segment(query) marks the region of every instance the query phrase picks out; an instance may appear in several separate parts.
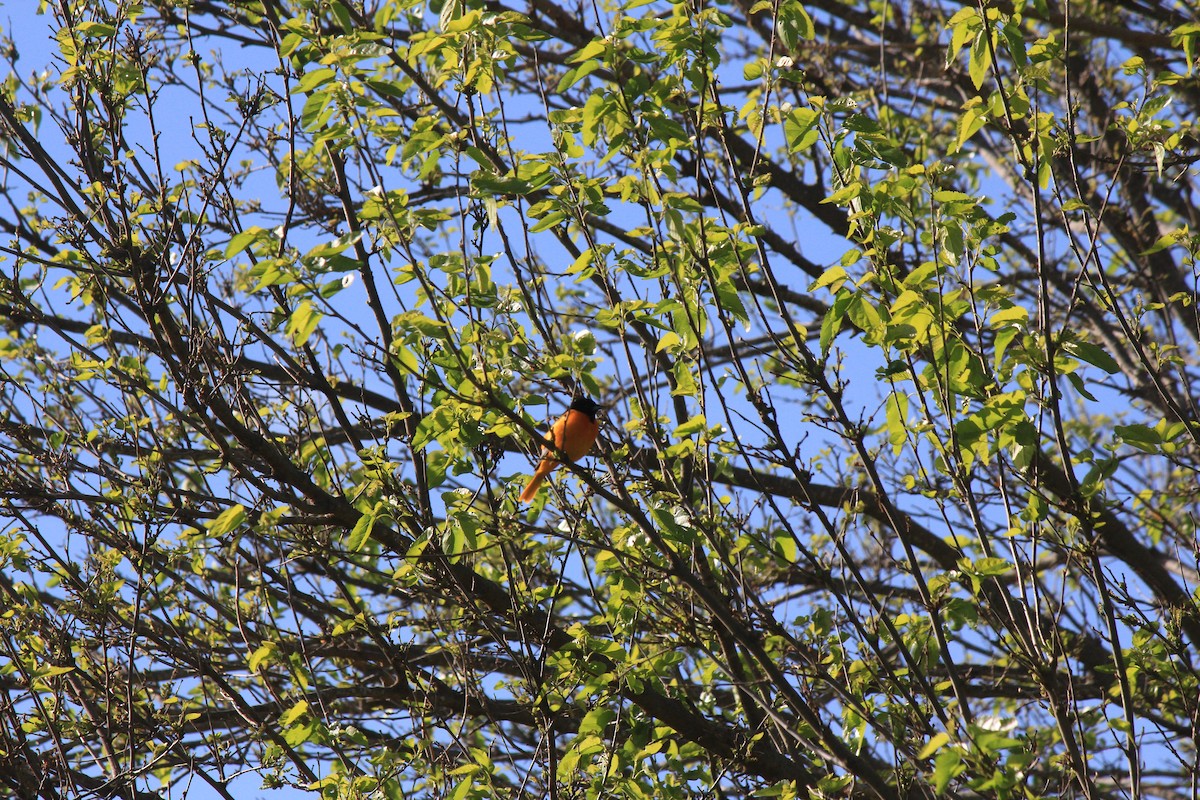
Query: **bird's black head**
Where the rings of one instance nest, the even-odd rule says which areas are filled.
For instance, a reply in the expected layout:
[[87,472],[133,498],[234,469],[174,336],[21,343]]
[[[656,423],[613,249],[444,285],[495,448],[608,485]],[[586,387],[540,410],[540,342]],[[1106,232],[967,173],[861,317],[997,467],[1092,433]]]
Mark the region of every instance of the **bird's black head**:
[[597,412],[605,406],[596,403],[588,397],[583,395],[575,395],[570,405],[570,409],[584,413],[594,420]]

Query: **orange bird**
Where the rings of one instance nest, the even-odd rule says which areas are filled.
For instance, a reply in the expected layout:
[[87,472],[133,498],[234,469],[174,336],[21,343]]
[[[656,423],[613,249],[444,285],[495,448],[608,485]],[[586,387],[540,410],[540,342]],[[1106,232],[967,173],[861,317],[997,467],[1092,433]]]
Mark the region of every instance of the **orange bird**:
[[[590,451],[597,437],[599,427],[595,415],[603,407],[585,396],[577,395],[572,400],[570,407],[554,424],[545,442],[563,452],[572,462],[582,458]],[[560,463],[550,446],[545,446],[541,459],[530,481],[521,494],[519,500],[525,504],[534,498],[545,479]]]

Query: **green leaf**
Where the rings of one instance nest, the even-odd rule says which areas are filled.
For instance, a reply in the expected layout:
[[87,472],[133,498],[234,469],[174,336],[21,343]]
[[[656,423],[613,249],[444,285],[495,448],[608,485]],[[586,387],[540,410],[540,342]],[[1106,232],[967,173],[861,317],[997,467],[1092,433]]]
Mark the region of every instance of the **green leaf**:
[[819,341],[822,355],[827,355],[834,339],[841,330],[848,307],[854,302],[855,294],[849,291],[840,291],[822,320],[821,331]]
[[782,44],[787,51],[794,52],[798,50],[802,41],[812,40],[815,33],[813,21],[801,3],[796,0],[784,0],[780,5],[776,23]]
[[555,90],[560,94],[576,84],[588,75],[603,66],[599,60],[590,60],[568,70],[564,73]]
[[566,63],[578,64],[598,57],[604,55],[610,45],[604,38],[597,38],[592,40],[566,59]]
[[838,291],[843,283],[848,279],[848,275],[844,267],[840,265],[836,265],[826,270],[809,288],[810,293],[827,286],[834,292]]
[[230,532],[244,524],[247,517],[245,507],[241,504],[237,504],[227,509],[207,525],[207,530],[210,535],[216,537]]
[[856,292],[853,296],[853,300],[846,306],[847,315],[854,324],[858,328],[867,336],[869,342],[879,342],[885,328],[883,318],[873,300],[864,294]]
[[909,401],[906,394],[899,392],[894,392],[889,395],[885,404],[885,417],[889,440],[892,445],[894,453],[899,454],[908,437],[908,426],[907,421],[909,406]]
[[773,553],[785,562],[790,564],[794,564],[798,562],[800,553],[798,544],[792,535],[782,533],[773,537],[772,544],[772,549]]
[[946,744],[950,742],[950,736],[945,732],[939,732],[931,738],[929,742],[923,747],[918,756],[919,761],[927,759],[943,748]]
[[295,92],[301,94],[309,93],[319,86],[332,82],[336,77],[336,73],[334,69],[326,67],[312,70],[303,75],[295,88]]
[[1200,48],[1200,22],[1191,22],[1171,30],[1172,41],[1176,47],[1182,47],[1189,75],[1195,68],[1197,52]]
[[1144,424],[1137,423],[1128,425],[1116,425],[1113,432],[1126,444],[1148,453],[1158,453],[1162,444],[1162,437],[1159,431]]
[[554,227],[568,218],[567,214],[560,210],[555,210],[547,214],[529,229],[531,233],[539,232]]
[[1007,45],[1008,50],[1015,64],[1019,68],[1025,67],[1028,62],[1028,55],[1023,32],[1020,25],[1014,20],[1009,20],[1002,26],[1001,31]]
[[280,716],[280,723],[285,726],[289,726],[308,711],[309,705],[307,701],[301,700],[292,706]]
[[788,113],[784,120],[784,130],[786,141],[791,152],[805,151],[814,145],[819,137],[819,132],[816,126],[820,118],[818,112],[810,108],[797,108]]
[[1068,353],[1111,374],[1117,374],[1120,370],[1118,363],[1108,353],[1098,346],[1092,343],[1084,341],[1068,341],[1063,343],[1063,350]]
[[1002,308],[992,315],[988,321],[989,327],[995,330],[1010,325],[1022,325],[1026,323],[1028,319],[1028,310],[1021,306],[1011,305],[1006,308]]
[[864,186],[859,182],[856,181],[837,190],[829,196],[820,201],[823,204],[845,205],[861,196]]
[[311,739],[316,729],[315,724],[311,723],[303,725],[293,726],[285,729],[283,735],[285,742],[292,747],[298,747]]
[[91,39],[105,39],[113,36],[116,32],[115,26],[109,24],[93,21],[85,21],[75,23],[73,30],[84,38]]
[[597,257],[596,248],[589,248],[584,250],[566,270],[567,274],[572,275],[578,274],[590,268],[593,264]]
[[396,316],[396,327],[398,331],[414,331],[424,336],[440,339],[444,339],[447,335],[447,327],[444,322],[429,317],[417,311],[409,311]]
[[453,557],[472,552],[478,548],[478,542],[477,531],[469,528],[462,519],[455,519],[449,526],[443,544],[444,553]]
[[739,321],[744,324],[749,324],[749,316],[739,292],[731,281],[718,281],[715,286],[715,292],[720,308],[730,313]]
[[962,8],[954,14],[945,25],[952,31],[951,43],[948,52],[948,63],[954,62],[962,48],[979,30],[981,21],[975,8],[969,5]]
[[997,557],[983,557],[963,565],[965,571],[980,577],[995,577],[1008,575],[1012,573],[1014,569],[1012,563],[1005,559]]
[[672,434],[674,438],[682,439],[704,430],[706,426],[706,419],[704,415],[696,415],[677,427]]
[[962,761],[960,753],[954,748],[945,748],[940,751],[935,760],[933,781],[935,792],[939,795],[943,794],[951,781],[964,772],[966,768]]
[[603,706],[598,706],[588,711],[580,722],[576,731],[576,736],[585,736],[591,734],[599,734],[604,732],[615,717],[615,712],[610,708]]
[[250,672],[257,672],[260,666],[275,653],[278,648],[274,642],[264,642],[249,658],[248,664]]
[[990,56],[986,31],[981,31],[971,48],[968,69],[970,78],[976,90],[981,89],[991,65]]
[[346,548],[352,552],[360,552],[370,538],[371,533],[377,520],[381,504],[377,504],[371,511],[360,516],[345,543]]
[[69,673],[74,672],[77,667],[69,666],[43,665],[33,672],[33,678],[40,680],[46,678],[50,678]]
[[224,253],[224,257],[228,259],[246,249],[253,243],[261,239],[266,235],[270,235],[268,231],[258,226],[252,226],[233,236],[226,247]]
[[986,109],[980,106],[965,108],[958,120],[957,127],[957,133],[954,150],[956,152],[981,129],[987,123]]
[[471,177],[472,188],[483,194],[525,196],[535,190],[529,181],[510,175],[499,176],[492,173],[480,170],[473,173]]
[[304,300],[296,308],[289,319],[286,332],[296,346],[300,347],[304,345],[316,329],[324,315],[316,309],[310,301]]
[[697,534],[693,528],[685,525],[676,519],[675,511],[671,509],[662,507],[657,507],[651,510],[651,515],[661,528],[666,539],[689,547],[695,542]]

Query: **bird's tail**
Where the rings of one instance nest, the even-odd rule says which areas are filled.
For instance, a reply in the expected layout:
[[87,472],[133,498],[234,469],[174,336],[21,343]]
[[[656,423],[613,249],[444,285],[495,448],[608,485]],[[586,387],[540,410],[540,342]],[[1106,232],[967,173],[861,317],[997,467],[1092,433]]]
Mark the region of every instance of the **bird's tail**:
[[554,464],[544,461],[538,466],[528,484],[522,492],[519,498],[520,502],[527,503],[533,500],[549,472],[553,469]]

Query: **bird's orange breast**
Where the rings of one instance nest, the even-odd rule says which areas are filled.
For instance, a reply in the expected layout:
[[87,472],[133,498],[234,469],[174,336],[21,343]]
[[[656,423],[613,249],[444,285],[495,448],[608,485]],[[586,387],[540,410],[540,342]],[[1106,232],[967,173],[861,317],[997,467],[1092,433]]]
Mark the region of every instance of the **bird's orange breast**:
[[599,425],[584,412],[572,409],[567,411],[553,427],[552,434],[554,445],[565,453],[573,461],[577,460],[586,455],[593,445],[597,437]]

